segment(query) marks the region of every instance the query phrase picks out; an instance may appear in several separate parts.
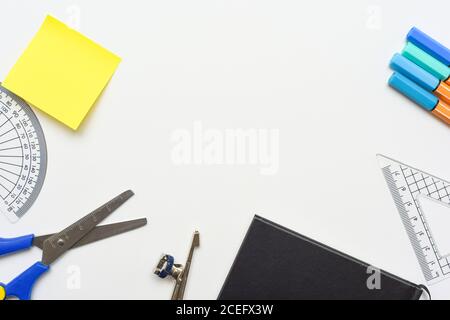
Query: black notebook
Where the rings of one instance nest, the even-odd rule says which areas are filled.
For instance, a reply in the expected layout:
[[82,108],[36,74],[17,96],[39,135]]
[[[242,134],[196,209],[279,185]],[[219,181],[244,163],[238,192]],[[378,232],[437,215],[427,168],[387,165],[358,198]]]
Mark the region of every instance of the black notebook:
[[363,299],[416,300],[420,298],[424,289],[428,292],[424,286],[417,285],[381,270],[376,274],[374,268],[365,263],[258,216],[255,216],[219,295],[218,299],[226,300],[311,299]]

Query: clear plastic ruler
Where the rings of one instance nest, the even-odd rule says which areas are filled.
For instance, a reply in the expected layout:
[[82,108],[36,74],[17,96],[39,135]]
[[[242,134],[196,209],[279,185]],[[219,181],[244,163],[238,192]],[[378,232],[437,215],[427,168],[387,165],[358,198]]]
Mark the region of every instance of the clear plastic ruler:
[[36,199],[39,194],[45,178],[47,163],[47,153],[45,140],[43,132],[39,122],[37,118],[29,106],[21,99],[4,88],[0,86],[0,211],[4,213],[10,221],[15,222],[19,220],[27,211]]
[[430,229],[426,217],[427,213],[423,212],[420,201],[421,197],[427,197],[436,201],[441,202],[446,205],[450,204],[450,183],[442,179],[382,155],[377,155],[384,176],[411,243],[414,250],[423,273],[428,284],[431,285],[450,277],[450,252],[441,254]]

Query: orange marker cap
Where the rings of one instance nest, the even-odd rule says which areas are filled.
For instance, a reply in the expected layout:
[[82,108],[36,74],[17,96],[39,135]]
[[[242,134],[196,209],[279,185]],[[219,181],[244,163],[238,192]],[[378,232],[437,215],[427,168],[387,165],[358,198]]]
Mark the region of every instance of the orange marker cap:
[[445,82],[447,85],[450,85],[450,76]]
[[447,104],[441,101],[439,101],[437,105],[433,111],[432,112],[435,116],[439,118],[443,121],[448,125],[450,125],[450,106]]
[[438,87],[434,91],[438,98],[439,97],[445,103],[450,105],[450,86],[443,82],[441,82]]

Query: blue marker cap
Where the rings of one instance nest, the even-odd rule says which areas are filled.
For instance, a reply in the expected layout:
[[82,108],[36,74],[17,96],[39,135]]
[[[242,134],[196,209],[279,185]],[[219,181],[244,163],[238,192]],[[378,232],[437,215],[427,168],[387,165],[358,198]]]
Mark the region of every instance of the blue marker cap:
[[413,27],[410,31],[407,36],[407,40],[423,50],[432,56],[446,65],[450,67],[450,50],[432,38],[415,27]]
[[393,70],[398,72],[405,76],[423,88],[429,91],[433,91],[440,85],[440,80],[417,65],[400,54],[396,53],[391,60],[390,65]]
[[419,86],[415,83],[399,73],[395,72],[394,73],[389,80],[389,85],[410,99],[418,104],[425,109],[429,111],[433,111],[438,103],[439,99],[429,92]]

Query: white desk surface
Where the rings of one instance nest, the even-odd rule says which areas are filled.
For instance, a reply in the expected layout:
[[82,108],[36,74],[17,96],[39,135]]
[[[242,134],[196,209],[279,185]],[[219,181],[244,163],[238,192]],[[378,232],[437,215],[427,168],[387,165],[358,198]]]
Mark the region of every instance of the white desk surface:
[[[39,198],[24,218],[17,225],[0,218],[0,235],[8,237],[30,233],[41,234],[58,231],[127,188],[133,189],[137,195],[106,221],[112,222],[146,216],[150,224],[145,228],[72,251],[57,261],[35,287],[33,299],[169,299],[174,282],[162,280],[151,274],[162,252],[173,253],[183,264],[194,229],[201,231],[201,247],[195,254],[186,296],[191,299],[216,299],[254,214],[260,215],[416,283],[424,283],[423,276],[375,158],[375,153],[382,153],[450,180],[449,128],[388,87],[387,80],[391,73],[388,66],[391,56],[402,49],[408,29],[416,25],[443,42],[450,43],[447,26],[450,3],[446,1],[390,1],[386,0],[308,1],[223,0],[161,1],[63,0],[59,1],[3,0],[2,4],[0,66],[0,79],[5,77],[48,13],[77,27],[80,31],[121,56],[123,60],[108,87],[78,132],[74,132],[36,110],[46,136],[49,162],[46,180]],[[192,130],[196,120],[206,129],[279,129],[279,170],[273,175],[262,175],[258,165],[176,165],[171,156],[174,146],[171,136],[180,129]],[[6,282],[41,257],[38,248],[24,253],[2,258],[0,262],[1,281]],[[450,298],[450,279],[431,287],[434,298]],[[79,270],[79,281],[73,281]]]

